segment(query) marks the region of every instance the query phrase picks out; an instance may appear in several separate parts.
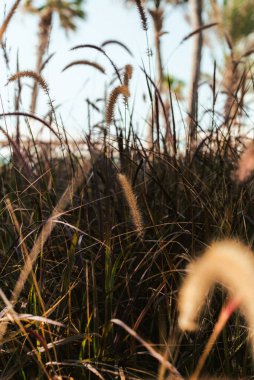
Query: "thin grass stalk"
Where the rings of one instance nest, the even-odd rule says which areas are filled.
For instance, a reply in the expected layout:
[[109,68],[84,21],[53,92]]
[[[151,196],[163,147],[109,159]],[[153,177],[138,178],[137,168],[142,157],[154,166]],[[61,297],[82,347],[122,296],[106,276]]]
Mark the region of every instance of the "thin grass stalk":
[[200,358],[199,359],[197,366],[193,374],[191,375],[190,380],[197,380],[199,377],[206,360],[219,335],[222,331],[226,324],[228,320],[235,310],[239,307],[240,303],[240,298],[235,297],[227,303],[227,305],[223,307],[220,314],[217,322],[210,337]]

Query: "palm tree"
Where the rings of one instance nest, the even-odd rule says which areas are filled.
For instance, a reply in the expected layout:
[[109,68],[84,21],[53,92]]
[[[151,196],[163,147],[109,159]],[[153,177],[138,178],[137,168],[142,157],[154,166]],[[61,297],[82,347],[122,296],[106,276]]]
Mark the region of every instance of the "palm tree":
[[[192,69],[191,73],[190,86],[189,96],[188,101],[188,114],[189,118],[188,127],[189,128],[188,135],[188,148],[190,152],[195,148],[197,138],[198,110],[198,89],[201,71],[201,61],[202,57],[203,39],[201,32],[194,35],[193,38]],[[203,6],[203,0],[189,0],[190,8],[190,18],[192,29],[195,30],[202,28],[203,24],[202,16]]]
[[230,54],[225,54],[225,64],[223,76],[223,87],[226,94],[226,98],[224,106],[224,122],[231,124],[236,118],[243,106],[243,102],[245,93],[246,65],[247,60],[254,51],[254,13],[253,0],[225,0],[222,6],[218,5],[217,0],[212,0],[211,4],[213,18],[220,23],[220,28],[217,29],[220,37],[226,37],[227,44],[230,49]]
[[[77,18],[81,19],[85,17],[85,14],[82,8],[84,0],[44,0],[42,6],[35,6],[36,0],[26,0],[25,5],[25,9],[29,12],[39,15],[39,21],[38,44],[37,51],[36,70],[35,68],[36,73],[40,74],[42,68],[43,62],[44,57],[48,47],[50,38],[50,33],[52,28],[53,20],[54,15],[58,15],[60,22],[62,28],[66,31],[76,31],[76,20]],[[32,114],[35,112],[36,108],[38,92],[38,87],[35,81],[32,92],[31,109]]]

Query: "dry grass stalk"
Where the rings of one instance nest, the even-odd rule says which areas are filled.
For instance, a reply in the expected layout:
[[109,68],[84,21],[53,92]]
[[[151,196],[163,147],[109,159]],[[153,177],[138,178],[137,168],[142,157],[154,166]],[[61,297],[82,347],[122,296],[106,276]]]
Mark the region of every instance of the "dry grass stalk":
[[31,78],[35,80],[47,94],[49,90],[46,82],[42,77],[41,75],[33,71],[20,71],[11,76],[8,80],[8,83],[14,81],[15,81],[20,78],[25,77]]
[[168,361],[167,362],[166,358],[156,351],[152,346],[152,345],[143,340],[136,332],[136,331],[132,329],[119,319],[112,319],[111,322],[123,328],[130,335],[140,342],[148,351],[152,357],[154,357],[163,366],[170,372],[170,379],[175,380],[183,380],[183,378],[176,368]]
[[235,174],[236,178],[239,182],[242,182],[246,180],[254,169],[254,142],[250,143],[252,144],[249,144],[245,151],[242,154],[239,160],[238,164],[238,168]]
[[143,6],[141,0],[135,0],[135,1],[138,11],[139,12],[142,24],[143,30],[147,31],[148,30],[147,17],[145,13],[144,7]]
[[106,114],[106,122],[108,125],[111,124],[114,114],[114,109],[117,99],[119,95],[123,95],[125,99],[126,100],[130,95],[128,87],[124,85],[122,85],[117,87],[111,92],[110,97],[107,105]]
[[129,81],[131,80],[133,72],[133,68],[132,65],[128,64],[125,67],[124,75],[123,80],[124,86],[129,87]]
[[10,11],[5,20],[0,29],[0,45],[2,42],[3,36],[13,16],[18,6],[21,1],[22,0],[17,0],[12,7]]
[[[70,202],[76,190],[80,186],[84,179],[83,174],[81,168],[74,177],[71,182],[67,187],[53,211],[51,215],[44,225],[29,255],[26,259],[23,269],[22,269],[17,282],[13,291],[11,299],[11,303],[14,307],[17,302],[20,295],[29,275],[32,271],[33,266],[40,252],[42,251],[45,244],[53,230],[57,222]],[[0,324],[0,342],[1,342],[5,334],[7,328],[7,324]]]
[[124,49],[126,51],[133,57],[133,55],[129,48],[122,42],[117,40],[108,40],[104,41],[101,45],[101,47],[104,47],[110,44],[114,44],[118,45]]
[[239,307],[240,303],[240,299],[235,297],[227,303],[227,305],[223,307],[219,316],[218,320],[215,325],[211,335],[198,361],[197,367],[196,368],[194,372],[190,378],[190,380],[196,380],[198,379],[205,362],[212,348],[218,337],[222,331],[228,320],[236,309]]
[[254,286],[254,258],[253,253],[248,247],[241,243],[233,240],[227,240],[219,242],[215,242],[205,251],[204,255],[195,262],[189,265],[188,270],[189,274],[185,280],[179,294],[179,324],[182,330],[193,330],[197,327],[196,320],[202,305],[210,289],[215,283],[219,283],[226,287],[232,298],[240,300],[240,309],[245,317],[249,326],[251,342],[253,351],[254,351],[254,296],[253,292]]
[[136,229],[138,236],[141,237],[143,236],[143,226],[142,217],[138,206],[136,197],[134,193],[131,185],[129,181],[126,176],[126,175],[118,173],[117,177],[119,182],[124,192],[125,197],[129,207],[132,218],[132,221]]
[[61,71],[64,71],[73,66],[80,65],[87,65],[93,67],[102,73],[105,74],[105,69],[100,65],[98,63],[86,60],[79,60],[71,63],[64,67],[65,68]]

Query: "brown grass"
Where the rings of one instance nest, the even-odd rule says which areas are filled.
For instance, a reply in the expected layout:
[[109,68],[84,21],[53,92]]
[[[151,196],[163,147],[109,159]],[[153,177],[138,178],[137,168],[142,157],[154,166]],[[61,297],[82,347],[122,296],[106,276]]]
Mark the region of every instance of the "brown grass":
[[[33,266],[39,254],[42,250],[45,244],[59,219],[70,202],[75,192],[82,182],[84,178],[83,175],[81,168],[67,187],[54,209],[51,215],[44,225],[37,239],[34,244],[32,249],[29,255],[26,254],[26,258],[24,266],[22,269],[12,294],[11,300],[11,304],[14,306],[17,302],[25,284],[30,273],[32,272]],[[8,325],[5,321],[4,323],[0,324],[0,342],[1,342],[6,332],[7,326]]]

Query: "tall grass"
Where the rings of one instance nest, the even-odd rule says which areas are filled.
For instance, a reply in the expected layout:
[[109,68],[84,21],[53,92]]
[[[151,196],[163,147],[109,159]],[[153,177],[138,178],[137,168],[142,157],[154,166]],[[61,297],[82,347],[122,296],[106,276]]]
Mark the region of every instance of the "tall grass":
[[[238,238],[251,248],[253,244],[253,182],[251,176],[253,147],[248,148],[238,163],[238,159],[247,139],[235,138],[235,123],[240,119],[238,114],[216,128],[217,116],[214,103],[210,130],[197,129],[197,145],[189,155],[187,135],[184,142],[179,141],[175,117],[177,103],[173,101],[171,85],[168,80],[167,93],[159,89],[150,74],[143,70],[152,110],[146,122],[150,129],[150,143],[146,144],[133,128],[132,114],[126,119],[118,112],[121,107],[118,97],[123,94],[125,115],[129,113],[131,96],[129,86],[132,75],[132,66],[127,64],[122,73],[102,48],[95,45],[80,45],[75,48],[91,48],[107,57],[119,81],[113,90],[109,90],[101,115],[103,119],[98,132],[98,125],[92,125],[82,140],[72,141],[65,128],[61,128],[51,103],[49,113],[45,119],[16,110],[2,115],[7,125],[11,116],[21,121],[25,118],[31,136],[26,141],[14,139],[5,130],[5,136],[12,152],[11,160],[0,167],[1,220],[0,258],[1,299],[0,326],[1,338],[0,379],[55,379],[59,378],[90,379],[141,379],[188,378],[194,373],[203,351],[210,353],[202,363],[203,373],[209,373],[213,376],[238,377],[252,377],[253,363],[246,324],[241,314],[230,312],[208,351],[207,343],[221,320],[221,309],[226,297],[224,288],[217,286],[213,294],[208,295],[203,316],[195,333],[183,333],[178,326],[179,289],[186,275],[186,268],[195,268],[193,278],[199,288],[198,262],[187,266],[208,248],[213,240]],[[30,122],[34,118],[51,131],[53,138],[47,144],[35,138]],[[12,76],[22,85],[24,75],[39,82],[48,94],[49,90],[42,79],[28,70]],[[145,9],[140,1],[136,1],[144,29],[148,30]],[[185,297],[194,311],[198,306],[188,284]],[[103,67],[89,60],[74,61],[64,68],[87,63],[103,72]],[[226,267],[225,274],[234,278],[233,290],[237,290],[238,277]],[[215,74],[211,93],[215,103],[217,83]],[[245,273],[251,273],[253,254],[247,247],[250,263]],[[244,294],[254,280],[244,277]],[[100,112],[93,100],[88,99],[89,109]],[[203,278],[213,281],[209,264]],[[217,268],[223,280],[220,258],[216,251]],[[230,255],[234,256],[234,244],[226,254],[231,266]],[[252,308],[250,295],[244,309]],[[198,302],[203,301],[207,286]],[[245,163],[250,155],[250,164]]]

